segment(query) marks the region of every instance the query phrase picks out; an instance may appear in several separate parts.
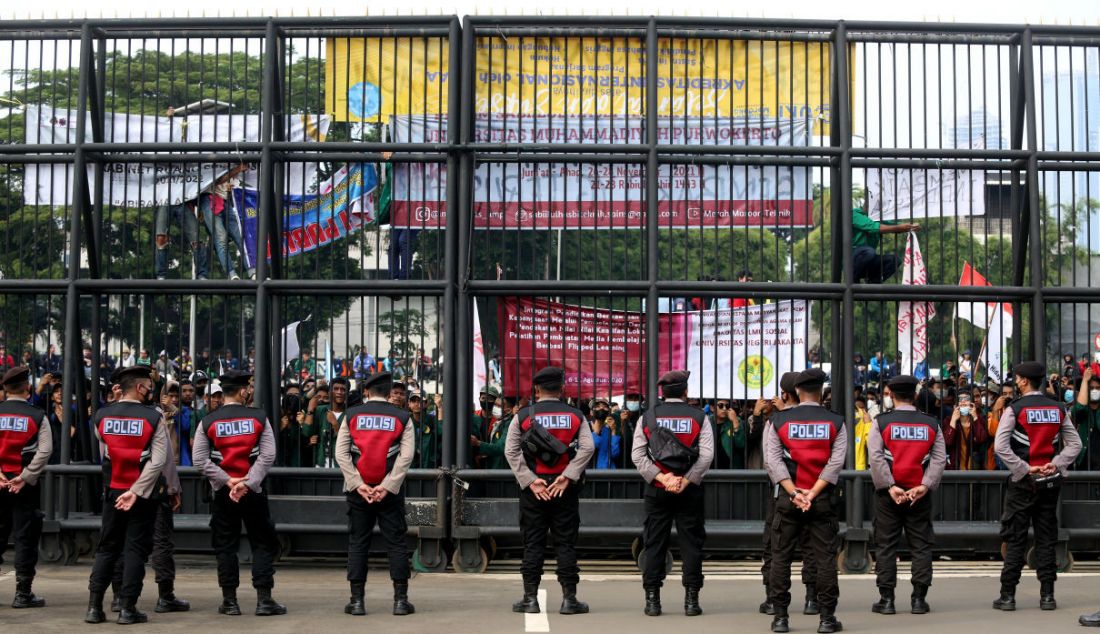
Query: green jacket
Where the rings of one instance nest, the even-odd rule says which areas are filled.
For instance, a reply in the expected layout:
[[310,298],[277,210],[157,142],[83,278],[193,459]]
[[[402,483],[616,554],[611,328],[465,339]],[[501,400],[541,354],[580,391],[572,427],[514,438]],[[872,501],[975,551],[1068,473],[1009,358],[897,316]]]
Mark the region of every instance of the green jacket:
[[335,429],[327,423],[327,415],[331,408],[330,404],[317,406],[311,424],[303,425],[303,433],[307,438],[318,435],[318,441],[314,448],[314,465],[319,466],[326,466],[325,461],[326,454],[334,459],[337,433],[346,416],[347,408],[339,417]]
[[489,439],[480,445],[480,455],[485,457],[484,469],[508,469],[509,466],[504,456],[504,448],[508,430],[513,418],[510,414],[501,418],[495,429],[490,430]]
[[440,426],[434,414],[429,412],[422,412],[422,420],[418,422],[410,417],[410,422],[414,425],[416,444],[416,451],[412,468],[433,469],[440,467],[442,440]]
[[1088,468],[1087,458],[1088,454],[1089,437],[1094,429],[1100,429],[1100,408],[1094,410],[1087,406],[1075,402],[1070,411],[1072,420],[1078,431],[1082,445],[1081,450],[1075,461],[1075,466],[1079,468]]
[[745,449],[747,437],[746,425],[743,421],[735,432],[732,419],[728,419],[717,425],[717,431],[722,450],[728,458],[731,469],[745,469]]
[[897,223],[887,221],[876,221],[872,219],[866,214],[862,208],[854,207],[852,217],[853,231],[851,244],[853,248],[863,246],[877,249],[880,241],[880,225],[892,225]]

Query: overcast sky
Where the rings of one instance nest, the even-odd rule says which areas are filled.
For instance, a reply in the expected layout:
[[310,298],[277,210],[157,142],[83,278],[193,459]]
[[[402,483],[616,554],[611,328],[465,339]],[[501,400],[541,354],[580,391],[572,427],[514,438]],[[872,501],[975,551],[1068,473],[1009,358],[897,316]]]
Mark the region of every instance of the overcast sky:
[[672,3],[662,0],[554,0],[541,9],[538,2],[518,3],[513,0],[402,0],[396,3],[369,3],[351,0],[327,0],[317,3],[294,0],[264,0],[241,3],[236,7],[224,0],[188,0],[178,3],[151,3],[146,0],[37,0],[28,4],[9,0],[0,7],[0,18],[81,17],[169,16],[232,15],[235,9],[237,15],[306,15],[307,9],[314,14],[359,15],[370,14],[436,14],[440,13],[473,14],[537,13],[554,14],[600,14],[736,16],[783,18],[912,20],[974,22],[1086,24],[1100,26],[1100,4],[1095,0],[1001,0],[995,1],[923,0],[919,2],[884,2],[880,0],[850,0],[833,3],[814,0],[771,0],[761,3],[734,3],[727,0],[678,0]]

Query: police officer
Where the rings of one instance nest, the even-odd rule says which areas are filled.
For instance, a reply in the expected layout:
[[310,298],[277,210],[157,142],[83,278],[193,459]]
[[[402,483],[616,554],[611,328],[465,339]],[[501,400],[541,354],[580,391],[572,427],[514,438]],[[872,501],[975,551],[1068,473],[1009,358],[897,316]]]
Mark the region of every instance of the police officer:
[[[773,414],[794,407],[798,402],[795,384],[798,372],[785,372],[780,379],[780,393],[772,402],[772,410],[764,421],[764,430],[771,426],[771,418]],[[804,550],[801,572],[802,580],[806,590],[803,615],[817,615],[819,611],[816,592],[817,563],[815,558],[807,555]],[[761,576],[765,591],[765,601],[760,604],[759,609],[760,614],[774,615],[774,607],[767,598],[770,576],[772,553],[774,549],[773,532],[767,528],[763,535],[763,560],[761,570]],[[770,527],[773,521],[775,512],[775,497],[778,492],[779,483],[773,482],[773,494],[768,497],[765,521],[765,527]],[[799,544],[809,544],[810,540],[808,528],[804,526],[799,540]]]
[[9,369],[0,381],[7,397],[0,405],[0,564],[10,536],[14,530],[14,567],[16,574],[16,593],[12,604],[13,608],[36,608],[45,606],[45,600],[33,594],[32,588],[38,557],[38,545],[43,525],[43,514],[41,510],[38,480],[50,458],[53,442],[50,425],[43,411],[29,404],[27,400],[30,395],[30,368],[23,366]]
[[284,615],[288,609],[271,598],[275,572],[273,563],[279,546],[262,483],[275,458],[276,449],[273,431],[263,411],[247,405],[251,398],[251,372],[231,370],[218,377],[225,396],[225,404],[205,417],[197,430],[193,450],[194,463],[208,479],[214,492],[210,505],[212,545],[217,559],[219,585],[222,589],[223,601],[217,610],[222,615],[241,615],[237,597],[239,578],[238,552],[242,523],[247,531],[252,553],[252,583],[257,592],[256,616]]
[[1060,404],[1046,397],[1041,387],[1045,377],[1045,368],[1039,361],[1026,361],[1014,367],[1015,383],[1020,397],[1004,410],[996,432],[994,450],[1010,473],[1002,509],[1001,537],[1006,546],[999,598],[993,602],[993,609],[1015,611],[1015,593],[1024,563],[1029,525],[1034,527],[1037,576],[1040,582],[1040,609],[1053,611],[1057,607],[1054,595],[1056,576],[1055,548],[1058,528],[1057,511],[1060,492],[1060,479],[1081,450],[1081,441],[1069,415],[1064,412]]
[[776,610],[771,627],[773,632],[789,632],[790,574],[791,560],[804,526],[809,528],[811,556],[817,559],[817,578],[816,589],[820,613],[819,633],[824,634],[840,631],[843,625],[834,617],[839,591],[835,558],[838,532],[838,520],[834,489],[846,455],[847,435],[843,418],[821,406],[822,388],[826,375],[816,367],[800,372],[795,382],[799,405],[773,415],[764,440],[765,466],[773,482],[779,486],[772,526],[773,550],[769,586],[769,600]]
[[101,536],[89,582],[90,599],[85,621],[89,623],[104,622],[103,599],[119,557],[123,558],[123,577],[120,595],[119,624],[145,623],[148,617],[135,607],[141,593],[146,563],[153,546],[154,524],[159,497],[165,494],[165,484],[161,474],[168,458],[168,439],[163,415],[152,407],[154,386],[149,366],[132,366],[117,373],[122,397],[114,403],[99,409],[92,420],[103,458],[104,497]]
[[901,375],[890,380],[886,386],[884,404],[888,410],[878,416],[868,435],[869,464],[875,491],[874,540],[876,547],[876,577],[881,599],[872,606],[873,613],[895,614],[894,595],[896,584],[896,552],[903,528],[912,556],[912,581],[911,610],[912,614],[925,614],[930,610],[926,597],[932,578],[932,549],[934,541],[931,498],[927,494],[938,486],[946,464],[945,445],[938,420],[917,411],[913,405],[919,381],[913,376]]
[[524,541],[524,557],[522,567],[524,596],[512,606],[513,612],[540,613],[537,593],[542,574],[548,530],[553,535],[557,552],[557,577],[562,587],[563,599],[559,612],[563,614],[588,613],[588,605],[575,599],[579,576],[575,546],[579,528],[579,497],[580,481],[595,448],[582,411],[560,401],[565,371],[556,367],[546,367],[533,376],[537,402],[520,410],[506,437],[505,456],[520,486],[520,525]]
[[415,608],[408,600],[408,581],[410,577],[409,555],[406,540],[407,529],[403,483],[415,453],[415,431],[408,412],[387,401],[392,389],[392,374],[384,372],[372,375],[364,381],[369,400],[348,410],[345,424],[339,428],[334,456],[344,476],[349,522],[348,568],[347,577],[351,587],[351,599],[344,609],[346,614],[365,615],[364,596],[368,558],[374,526],[378,524],[388,549],[390,575],[394,590],[393,615],[414,614]]
[[632,459],[647,483],[644,500],[646,516],[644,531],[645,567],[643,578],[646,616],[661,615],[660,591],[666,574],[665,563],[673,522],[676,524],[683,565],[682,583],[685,589],[684,609],[686,616],[697,616],[703,612],[699,604],[699,591],[703,585],[702,560],[705,539],[703,479],[710,467],[714,452],[714,438],[711,424],[704,412],[685,403],[689,373],[685,371],[669,371],[658,380],[664,400],[643,416],[634,433]]

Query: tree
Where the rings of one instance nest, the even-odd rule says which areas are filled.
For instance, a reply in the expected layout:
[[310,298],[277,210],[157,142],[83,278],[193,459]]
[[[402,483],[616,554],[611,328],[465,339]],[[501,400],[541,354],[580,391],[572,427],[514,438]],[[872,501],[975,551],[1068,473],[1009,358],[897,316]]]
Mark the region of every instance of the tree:
[[387,311],[378,317],[378,330],[390,337],[390,346],[387,356],[393,357],[394,367],[402,370],[397,373],[402,375],[407,374],[411,371],[412,366],[410,362],[414,360],[419,345],[416,341],[422,341],[428,334],[424,321],[424,315],[420,310],[408,308]]

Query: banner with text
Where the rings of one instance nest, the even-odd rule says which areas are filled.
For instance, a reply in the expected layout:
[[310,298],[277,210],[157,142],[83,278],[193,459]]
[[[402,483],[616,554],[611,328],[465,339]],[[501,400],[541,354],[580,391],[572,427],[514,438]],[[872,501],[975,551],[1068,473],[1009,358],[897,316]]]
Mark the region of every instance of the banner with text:
[[[144,163],[130,162],[104,164],[104,199],[107,204],[118,207],[145,208],[194,200],[233,166],[226,163]],[[188,142],[257,142],[260,137],[261,119],[259,115],[235,115],[209,114],[174,117],[107,113],[104,124],[104,139],[109,142],[167,142],[180,144],[179,151],[185,151]],[[24,174],[24,203],[29,205],[70,206],[72,200],[73,164],[27,164]],[[31,144],[76,144],[77,111],[36,105],[26,105],[25,142]],[[331,120],[327,116],[307,115],[289,115],[286,119],[288,141],[323,142]],[[289,163],[283,165],[285,192],[292,195],[307,195],[317,191],[317,165],[313,163]],[[251,164],[240,176],[246,188],[258,188],[259,164]],[[85,142],[93,142],[90,114],[85,125]],[[94,166],[89,166],[89,179],[94,173]]]
[[[528,298],[502,298],[499,303],[500,346],[505,386],[519,394],[531,393],[531,378],[538,369],[553,365],[565,368],[566,377],[565,396],[584,398],[645,392],[645,313],[581,307]],[[788,301],[734,309],[661,314],[659,318],[660,373],[674,369],[691,370],[689,392],[693,397],[746,399],[769,398],[778,394],[778,381],[784,372],[804,369],[807,356],[806,340],[810,309],[806,301]]]
[[[830,121],[831,44],[816,42],[754,41],[704,38],[678,39],[658,38],[657,105],[659,116],[806,118]],[[574,116],[587,115],[610,115],[644,117],[647,81],[645,38],[505,37],[475,37],[474,104],[476,113]],[[449,49],[443,38],[387,38],[329,38],[326,43],[326,109],[339,121],[382,121],[394,114],[442,114],[448,111]],[[855,48],[849,48],[850,65],[854,68]],[[850,89],[854,101],[854,79]]]
[[[474,176],[473,227],[483,229],[635,229],[646,227],[645,172],[642,164],[506,163],[478,163]],[[681,228],[778,227],[813,227],[811,169],[800,166],[660,165],[658,184],[659,224],[663,227]],[[475,143],[644,143],[645,119],[616,117],[587,120],[541,117],[479,117],[475,124]],[[659,118],[658,143],[702,145],[808,145],[812,126],[809,120],[773,120],[710,118],[671,119]],[[391,222],[394,227],[441,228],[447,223],[446,166],[429,163],[402,163],[395,165]],[[393,141],[400,143],[437,143],[445,141],[445,120],[437,116],[401,116],[393,118]]]
[[872,219],[882,221],[918,219],[958,216],[980,216],[985,214],[985,172],[977,170],[953,170],[884,168],[866,170],[867,213]]

